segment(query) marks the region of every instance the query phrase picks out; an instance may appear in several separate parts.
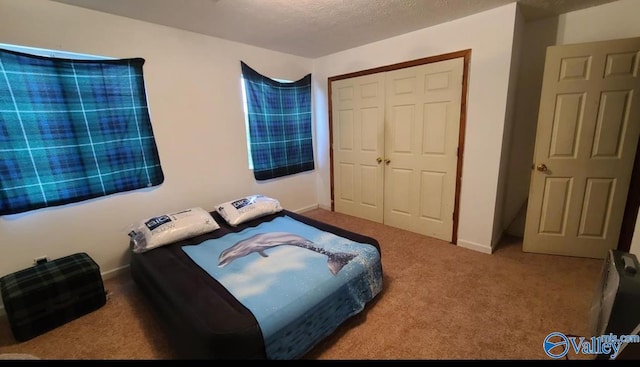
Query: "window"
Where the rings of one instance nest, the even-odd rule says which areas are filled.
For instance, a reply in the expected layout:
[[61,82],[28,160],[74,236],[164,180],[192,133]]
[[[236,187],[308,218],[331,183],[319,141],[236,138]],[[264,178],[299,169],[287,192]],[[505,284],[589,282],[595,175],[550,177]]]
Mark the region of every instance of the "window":
[[53,51],[42,50],[38,55],[11,50],[0,46],[0,215],[18,213],[40,208],[76,202],[110,194],[159,185],[164,179],[152,130],[145,93],[142,69],[145,59],[99,59],[90,56],[69,58],[49,57]]
[[255,180],[265,180],[297,173],[314,169],[314,164],[311,125],[311,73],[296,82],[282,82],[263,76],[241,61],[242,70],[244,95],[246,102],[249,140],[249,147]]

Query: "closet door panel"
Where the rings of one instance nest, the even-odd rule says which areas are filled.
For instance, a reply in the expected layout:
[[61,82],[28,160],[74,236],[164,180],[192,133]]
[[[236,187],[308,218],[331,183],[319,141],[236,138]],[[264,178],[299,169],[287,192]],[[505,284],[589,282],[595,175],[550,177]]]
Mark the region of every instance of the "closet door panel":
[[[383,180],[384,170],[382,160],[384,152],[384,79],[382,75],[370,75],[332,82],[333,149],[334,199],[334,209],[339,212],[383,223]],[[377,158],[381,158],[379,163]]]
[[[452,239],[458,140],[462,85],[463,59],[459,58],[387,72],[385,83],[396,87],[387,89],[385,102],[386,118],[386,142],[385,203],[384,223],[389,225],[448,241]],[[411,202],[402,204],[408,214],[391,209],[400,205],[394,202],[398,196],[390,194],[396,191],[402,191],[410,194]],[[397,181],[397,176],[387,174],[399,169],[411,171],[410,180],[403,182]]]

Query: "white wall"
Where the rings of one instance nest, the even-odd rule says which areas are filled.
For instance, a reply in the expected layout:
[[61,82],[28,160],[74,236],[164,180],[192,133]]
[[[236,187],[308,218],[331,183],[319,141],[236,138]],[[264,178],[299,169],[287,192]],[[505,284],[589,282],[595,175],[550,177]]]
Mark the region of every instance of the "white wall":
[[32,265],[33,258],[45,255],[54,258],[85,251],[96,260],[104,274],[128,264],[128,225],[150,216],[195,206],[212,210],[217,203],[252,193],[261,193],[278,198],[284,207],[293,211],[317,206],[316,172],[312,171],[263,183],[257,183],[247,165],[247,154],[240,84],[240,59],[258,71],[273,77],[294,80],[312,72],[311,60],[175,29],[44,0],[0,0],[0,42],[120,58],[141,57],[145,59],[144,72],[152,123],[166,181],[159,187],[114,195],[74,204],[0,217],[0,276]]
[[564,44],[591,42],[634,37],[640,36],[640,22],[638,18],[640,11],[640,1],[636,0],[619,0],[614,2],[595,7],[567,13],[559,16],[558,20],[557,45]]
[[472,49],[471,53],[464,160],[463,164],[458,239],[459,245],[490,253],[495,216],[498,182],[505,118],[516,7],[514,3],[461,19],[334,54],[314,60],[313,72],[316,77],[314,86],[316,133],[319,142],[328,142],[318,146],[318,200],[322,207],[330,207],[330,169],[329,165],[327,79],[329,77],[376,67],[467,49]]
[[510,151],[513,144],[512,139],[512,133],[516,119],[516,105],[518,86],[520,71],[520,61],[523,50],[527,45],[523,43],[525,26],[525,20],[519,7],[517,7],[514,28],[513,42],[508,91],[508,96],[506,110],[506,118],[501,149],[501,155],[496,204],[496,211],[491,246],[495,247],[501,239],[506,226],[502,221],[507,191],[507,180],[509,175]]
[[[527,200],[530,182],[531,166],[533,159],[538,111],[546,50],[547,46],[573,43],[592,42],[640,36],[640,23],[637,18],[640,13],[640,0],[619,0],[603,5],[567,13],[559,16],[530,22],[525,25],[525,38],[521,66],[521,75],[518,85],[516,121],[512,135],[512,148],[510,152],[509,177],[503,217],[504,226],[512,222],[521,205]],[[634,241],[638,243],[640,234],[635,232]]]

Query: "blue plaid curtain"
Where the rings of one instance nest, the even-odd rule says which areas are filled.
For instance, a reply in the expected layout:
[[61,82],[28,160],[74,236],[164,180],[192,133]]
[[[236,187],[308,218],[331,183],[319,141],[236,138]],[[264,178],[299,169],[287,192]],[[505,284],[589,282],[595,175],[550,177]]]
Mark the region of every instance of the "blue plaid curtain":
[[115,193],[159,185],[164,179],[149,117],[142,71],[144,59],[98,60],[75,60],[37,56],[0,49],[0,214],[12,214],[40,208],[66,204]]
[[261,75],[241,61],[242,72],[247,100],[248,118],[251,154],[254,166],[254,175],[257,180],[264,180],[293,174],[314,169],[314,163],[311,128],[311,73],[297,81],[289,83],[282,83]]

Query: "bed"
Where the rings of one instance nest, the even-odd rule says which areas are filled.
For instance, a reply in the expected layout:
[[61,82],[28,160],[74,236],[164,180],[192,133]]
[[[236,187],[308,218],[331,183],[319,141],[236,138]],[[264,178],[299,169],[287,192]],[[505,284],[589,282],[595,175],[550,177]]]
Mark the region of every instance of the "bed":
[[382,269],[379,243],[373,238],[349,231],[285,210],[230,227],[217,212],[210,213],[221,227],[217,230],[142,253],[131,252],[130,268],[133,279],[158,315],[166,329],[179,358],[190,359],[300,359],[347,319],[363,311],[382,289]]

